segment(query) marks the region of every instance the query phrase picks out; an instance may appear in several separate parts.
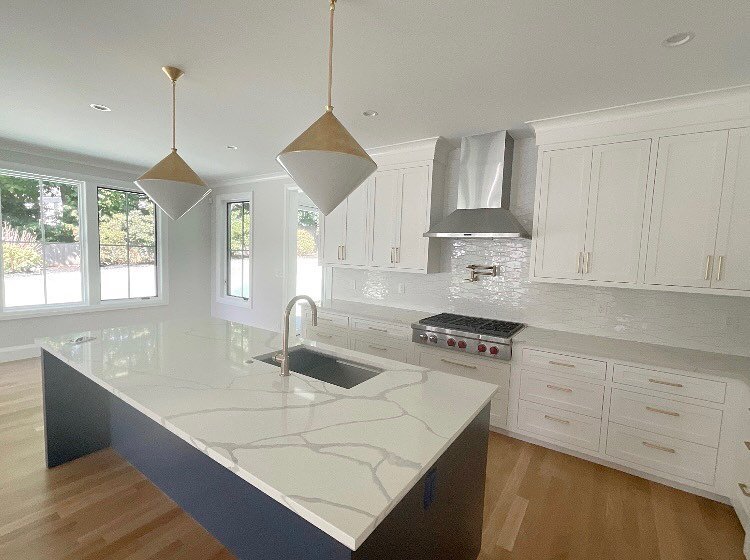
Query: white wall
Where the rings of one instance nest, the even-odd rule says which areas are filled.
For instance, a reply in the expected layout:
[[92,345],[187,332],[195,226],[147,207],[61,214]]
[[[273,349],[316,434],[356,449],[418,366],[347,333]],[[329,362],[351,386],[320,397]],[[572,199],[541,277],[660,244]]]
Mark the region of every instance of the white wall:
[[[750,298],[535,283],[528,281],[528,270],[531,245],[529,240],[459,240],[442,240],[446,244],[440,273],[428,275],[333,269],[332,298],[437,312],[444,311],[524,322],[536,326],[596,335],[733,353],[750,356]],[[533,139],[516,140],[514,155],[512,209],[521,222],[531,231],[536,169],[536,147]],[[465,284],[467,264],[499,264],[499,277]],[[451,155],[448,174],[446,214],[456,207],[458,154],[456,149]],[[398,293],[401,285],[405,293]]]
[[[120,310],[98,311],[42,317],[0,320],[0,360],[15,354],[6,350],[10,347],[32,345],[35,338],[103,327],[189,317],[209,316],[210,266],[210,206],[204,202],[178,221],[169,223],[167,252],[169,273],[167,305]],[[0,167],[5,166],[15,170],[37,172],[74,178],[97,178],[119,181],[131,181],[143,170],[131,169],[125,166],[114,169],[37,154],[28,154],[0,145]]]
[[[284,303],[284,237],[287,185],[291,183],[289,177],[263,181],[252,181],[214,190],[212,202],[220,195],[239,193],[253,193],[253,209],[251,302],[238,305],[227,305],[215,301],[218,290],[214,273],[212,275],[211,314],[215,317],[242,323],[279,332],[281,328],[281,320]],[[212,271],[220,265],[215,240],[219,225],[216,222],[216,212],[212,205]]]

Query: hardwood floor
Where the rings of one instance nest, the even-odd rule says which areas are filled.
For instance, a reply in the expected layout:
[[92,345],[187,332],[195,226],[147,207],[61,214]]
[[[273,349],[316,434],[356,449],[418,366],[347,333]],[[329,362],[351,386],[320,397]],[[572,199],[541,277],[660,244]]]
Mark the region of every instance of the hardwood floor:
[[[482,560],[613,559],[711,560],[742,560],[743,530],[731,507],[569,456],[493,433],[490,438]],[[234,558],[201,527],[113,451],[106,450],[48,471],[44,465],[39,359],[0,364],[0,560],[229,560]]]

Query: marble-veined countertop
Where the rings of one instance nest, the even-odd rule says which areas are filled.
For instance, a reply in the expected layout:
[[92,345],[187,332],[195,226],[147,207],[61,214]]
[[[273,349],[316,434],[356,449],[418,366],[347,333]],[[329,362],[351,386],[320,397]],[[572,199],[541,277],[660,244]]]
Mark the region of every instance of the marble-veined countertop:
[[[299,375],[281,378],[277,367],[248,359],[281,348],[279,334],[220,320],[163,322],[131,327],[118,327],[38,340],[41,347],[160,424],[351,549],[358,547],[488,403],[497,386],[313,342],[307,344],[337,355],[384,368],[385,372],[349,390]],[[74,342],[80,336],[95,338],[86,342]]]

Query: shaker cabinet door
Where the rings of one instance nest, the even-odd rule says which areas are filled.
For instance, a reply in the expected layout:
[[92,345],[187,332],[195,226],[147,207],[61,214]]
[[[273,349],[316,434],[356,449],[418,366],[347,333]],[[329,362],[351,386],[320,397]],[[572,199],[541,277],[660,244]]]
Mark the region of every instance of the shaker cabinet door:
[[581,275],[586,226],[586,211],[588,199],[591,170],[592,151],[589,147],[545,152],[542,159],[540,198],[538,202],[538,219],[534,271],[535,277],[562,279],[580,279]]
[[426,269],[428,254],[428,239],[423,236],[430,226],[429,206],[430,186],[430,173],[428,165],[402,170],[400,180],[400,203],[398,209],[400,216],[395,259],[397,268],[408,269]]
[[718,229],[714,271],[712,287],[716,288],[736,290],[750,290],[750,127],[730,131]]
[[343,256],[343,263],[353,265],[366,265],[368,260],[366,247],[367,247],[368,192],[368,187],[372,180],[368,180],[357,188],[347,199],[346,224],[346,232]]
[[651,140],[643,140],[597,146],[593,148],[591,180],[588,202],[586,241],[583,270],[583,279],[621,283],[635,283],[638,279],[644,211],[648,183],[649,163]]
[[324,218],[323,245],[323,263],[329,265],[341,264],[343,257],[343,248],[346,244],[347,212],[347,207],[348,201],[346,199]]
[[399,170],[390,170],[389,171],[377,172],[371,185],[371,211],[370,218],[372,225],[370,233],[370,252],[369,265],[377,267],[395,267],[396,228],[398,223],[397,219],[399,208],[398,198],[399,188]]
[[645,280],[647,284],[693,287],[710,287],[712,275],[715,267],[714,256],[728,135],[728,131],[714,131],[659,138],[657,164],[648,242]]

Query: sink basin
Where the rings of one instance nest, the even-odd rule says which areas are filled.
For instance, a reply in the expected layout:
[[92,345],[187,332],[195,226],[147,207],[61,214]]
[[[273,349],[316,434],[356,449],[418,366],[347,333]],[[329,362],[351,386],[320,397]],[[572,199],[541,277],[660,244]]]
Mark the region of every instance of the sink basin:
[[[383,372],[383,369],[364,364],[353,362],[304,347],[297,347],[289,350],[289,367],[290,371],[301,374],[347,389],[351,388],[370,379]],[[280,367],[275,358],[281,351],[270,353],[253,358],[259,361]]]

